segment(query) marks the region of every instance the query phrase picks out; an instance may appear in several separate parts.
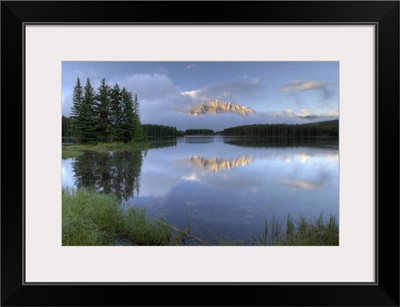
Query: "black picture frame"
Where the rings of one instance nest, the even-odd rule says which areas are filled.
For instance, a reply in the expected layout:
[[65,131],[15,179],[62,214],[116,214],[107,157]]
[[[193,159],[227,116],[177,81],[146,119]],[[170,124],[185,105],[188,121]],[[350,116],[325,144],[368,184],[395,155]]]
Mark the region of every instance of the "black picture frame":
[[[1,6],[1,207],[1,305],[6,306],[71,306],[174,305],[291,306],[399,306],[399,1],[394,1],[276,1],[264,1],[246,2],[233,1],[209,2],[101,1],[97,2],[65,1],[2,1]],[[24,279],[24,243],[23,238],[24,220],[25,162],[24,105],[24,25],[28,23],[59,24],[98,24],[105,23],[115,23],[216,24],[270,24],[371,24],[376,26],[376,158],[376,282],[364,284],[356,283],[287,284],[239,283],[224,284],[214,283],[160,284],[25,284]]]

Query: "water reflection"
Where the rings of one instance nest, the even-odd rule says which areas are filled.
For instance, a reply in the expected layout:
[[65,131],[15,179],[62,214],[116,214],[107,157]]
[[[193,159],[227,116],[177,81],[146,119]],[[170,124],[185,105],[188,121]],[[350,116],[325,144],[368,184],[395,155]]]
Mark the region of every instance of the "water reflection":
[[173,147],[177,146],[177,138],[165,137],[160,138],[156,138],[152,137],[154,138],[149,138],[149,142],[151,143],[151,148],[158,148]]
[[212,143],[214,142],[214,137],[210,136],[212,137],[194,136],[184,137],[185,143],[193,144]]
[[72,168],[74,173],[75,186],[80,187],[92,187],[99,191],[107,193],[112,193],[116,195],[120,198],[126,200],[139,194],[141,169],[144,155],[141,151],[134,151],[130,152],[126,151],[117,153],[106,153],[102,154],[94,152],[86,152],[82,155],[76,158],[72,164]]
[[163,215],[166,221],[180,227],[186,227],[189,218],[192,231],[197,229],[199,233],[205,234],[209,231],[231,235],[236,239],[247,238],[263,227],[264,218],[272,215],[284,217],[289,213],[293,216],[303,215],[307,217],[334,214],[338,217],[339,203],[339,184],[338,175],[339,153],[335,142],[315,142],[311,145],[274,146],[267,140],[261,141],[216,137],[192,137],[154,141],[154,145],[146,152],[131,152],[99,154],[89,152],[77,158],[63,161],[63,184],[69,184],[79,187],[92,187],[108,193],[114,193],[131,205],[144,207],[150,217]]
[[332,139],[328,138],[324,139],[318,138],[283,138],[278,137],[274,138],[258,139],[254,139],[231,137],[233,138],[225,138],[224,143],[237,146],[258,148],[263,147],[294,147],[299,146],[316,147],[323,148],[325,147],[338,148],[339,143],[337,138]]
[[312,190],[320,188],[323,186],[323,182],[316,182],[304,180],[295,180],[285,179],[281,179],[278,181],[282,184],[287,186],[292,189],[301,189]]
[[250,163],[254,160],[254,157],[249,157],[245,155],[236,158],[231,159],[217,158],[206,158],[198,156],[194,156],[184,160],[198,167],[205,170],[216,172],[241,166],[244,166]]

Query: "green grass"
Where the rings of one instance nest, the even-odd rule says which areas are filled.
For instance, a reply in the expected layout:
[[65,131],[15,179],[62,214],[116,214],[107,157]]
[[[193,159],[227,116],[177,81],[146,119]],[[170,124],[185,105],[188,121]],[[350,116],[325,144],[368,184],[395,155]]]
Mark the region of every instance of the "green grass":
[[146,142],[131,142],[127,143],[108,143],[86,144],[82,144],[62,145],[62,158],[65,159],[75,157],[81,155],[86,151],[92,151],[100,153],[106,153],[111,151],[113,152],[124,151],[128,151],[140,149],[145,149],[150,147],[150,143]]
[[[75,190],[63,187],[62,192],[62,245],[75,246],[146,245],[144,246],[163,245],[246,245],[246,242],[231,240],[227,238],[223,239],[216,237],[215,243],[208,242],[190,233],[190,224],[183,230],[164,222],[162,218],[149,219],[144,209],[131,207],[125,210],[120,201],[115,195],[99,193],[93,189],[81,189]],[[339,228],[335,217],[331,216],[325,220],[321,214],[317,219],[309,220],[301,216],[295,221],[289,214],[284,224],[279,218],[273,217],[271,222],[264,221],[264,227],[257,236],[253,238],[253,245],[286,246],[321,246],[325,245],[338,246],[339,242]]]
[[76,246],[107,245],[176,245],[181,244],[185,233],[184,231],[178,232],[173,228],[165,223],[160,219],[149,220],[144,209],[134,208],[130,208],[125,211],[116,196],[104,194],[88,189],[78,189],[77,191],[67,188],[62,188],[62,244]]
[[331,215],[328,219],[324,219],[322,213],[318,218],[308,220],[301,215],[298,220],[294,220],[289,214],[284,228],[282,227],[283,223],[280,219],[273,217],[272,221],[269,225],[265,219],[263,231],[257,237],[253,237],[255,245],[288,246],[339,246],[339,228],[335,216]]

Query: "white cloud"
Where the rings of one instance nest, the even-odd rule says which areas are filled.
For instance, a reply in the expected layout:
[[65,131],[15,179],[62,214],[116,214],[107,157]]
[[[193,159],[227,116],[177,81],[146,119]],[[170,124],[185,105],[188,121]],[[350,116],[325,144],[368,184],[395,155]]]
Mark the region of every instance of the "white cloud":
[[231,80],[208,85],[196,90],[188,91],[182,93],[182,94],[191,96],[196,102],[200,102],[207,101],[213,99],[229,100],[231,102],[246,106],[251,107],[245,103],[241,103],[238,101],[239,99],[243,100],[243,98],[247,99],[250,104],[252,99],[261,97],[265,98],[266,94],[266,89],[264,85],[260,84],[260,80],[257,78],[250,79],[246,78],[247,79],[235,80]]
[[185,96],[190,97],[194,103],[197,103],[207,101],[211,99],[210,97],[201,90],[192,90],[194,91],[189,91],[181,92],[181,94]]
[[302,118],[313,116],[317,116],[316,115],[312,113],[312,112],[307,109],[301,109],[301,113],[300,113],[295,116]]
[[315,121],[328,120],[337,119],[339,115],[338,111],[332,110],[325,113],[316,113],[308,109],[304,108],[296,112],[292,109],[288,109],[283,111],[265,112],[258,112],[257,115],[263,117],[268,123],[272,123],[270,118],[278,119],[280,123],[282,122],[295,124],[298,123],[304,123],[304,120]]
[[312,80],[303,81],[301,80],[295,80],[288,83],[279,89],[283,92],[299,91],[312,90],[323,89],[332,84],[331,82]]
[[206,68],[197,64],[189,64],[191,65],[187,65],[186,68],[186,69],[194,71],[204,71],[205,69]]
[[286,111],[286,115],[289,116],[295,116],[295,114],[293,110],[291,109],[287,109]]
[[326,113],[322,115],[324,116],[327,117],[332,117],[339,116],[339,112],[334,110],[331,110]]

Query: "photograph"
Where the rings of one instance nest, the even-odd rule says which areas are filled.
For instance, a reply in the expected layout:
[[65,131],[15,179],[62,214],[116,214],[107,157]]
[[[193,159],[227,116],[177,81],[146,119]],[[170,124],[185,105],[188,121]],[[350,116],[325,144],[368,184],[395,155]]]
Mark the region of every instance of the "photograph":
[[62,235],[62,246],[148,246],[157,245],[180,246],[288,246],[339,246],[339,61],[333,61],[144,61],[140,62],[104,61],[62,61]]
[[[1,306],[399,306],[399,60],[399,1],[260,1],[1,1],[1,39],[1,156]],[[165,290],[168,295],[147,295]]]

